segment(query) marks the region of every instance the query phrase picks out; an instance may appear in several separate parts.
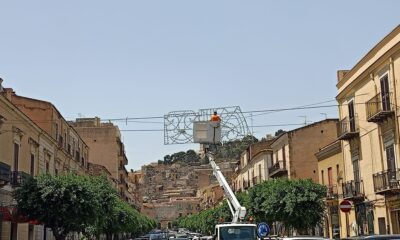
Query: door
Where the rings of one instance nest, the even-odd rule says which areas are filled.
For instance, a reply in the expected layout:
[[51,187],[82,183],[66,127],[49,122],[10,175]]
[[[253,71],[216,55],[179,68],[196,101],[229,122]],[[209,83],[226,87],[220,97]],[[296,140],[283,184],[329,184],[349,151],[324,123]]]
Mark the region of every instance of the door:
[[380,81],[381,90],[382,104],[382,110],[385,111],[390,111],[390,100],[389,85],[388,76],[387,74],[381,78]]
[[354,104],[353,100],[348,103],[349,118],[349,122],[350,132],[355,132],[356,129],[355,124],[355,117],[354,108]]
[[395,184],[396,185],[397,185],[396,176],[396,168],[395,159],[394,144],[392,144],[387,147],[386,148],[387,167],[389,184],[390,184],[391,187],[396,187],[391,185]]

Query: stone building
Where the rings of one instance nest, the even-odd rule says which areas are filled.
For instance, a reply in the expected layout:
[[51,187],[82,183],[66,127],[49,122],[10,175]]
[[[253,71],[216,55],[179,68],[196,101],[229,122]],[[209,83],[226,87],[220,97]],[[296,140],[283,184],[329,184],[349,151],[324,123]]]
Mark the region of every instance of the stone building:
[[387,35],[349,70],[338,71],[338,80],[337,84],[338,94],[336,98],[339,105],[340,121],[338,127],[338,138],[341,142],[344,175],[341,196],[352,203],[352,209],[348,215],[342,214],[341,220],[345,223],[341,232],[342,238],[351,235],[400,233],[400,180],[399,161],[400,157],[399,132],[399,98],[400,90],[399,86],[400,66],[400,26],[397,27]]
[[[0,208],[1,212],[0,217],[0,239],[6,239],[15,240],[20,239],[39,240],[46,239],[50,240],[54,239],[51,231],[42,225],[38,225],[35,221],[29,222],[17,217],[16,203],[12,196],[12,191],[17,187],[27,178],[41,173],[54,174],[59,174],[65,172],[74,172],[82,174],[86,173],[86,161],[88,154],[88,148],[84,143],[69,126],[51,103],[17,96],[11,89],[4,89],[0,87],[4,91],[0,93]],[[60,134],[65,131],[67,137],[60,140]],[[67,147],[71,142],[75,138],[75,147],[71,146]]]
[[268,164],[268,174],[269,178],[284,177],[291,179],[311,179],[317,183],[319,182],[318,167],[318,161],[315,154],[319,149],[331,143],[336,140],[338,119],[327,119],[322,121],[316,122],[284,133],[276,137],[271,146],[273,153],[273,157]]
[[125,153],[125,147],[121,139],[121,134],[119,128],[111,123],[101,123],[100,118],[94,117],[96,118],[79,118],[75,121],[70,123],[79,134],[87,143],[91,150],[91,154],[89,158],[90,163],[98,164],[104,166],[110,173],[112,178],[118,180],[118,192],[121,198],[130,203],[134,202],[133,197],[128,190],[128,173],[125,167],[128,163],[128,160]]

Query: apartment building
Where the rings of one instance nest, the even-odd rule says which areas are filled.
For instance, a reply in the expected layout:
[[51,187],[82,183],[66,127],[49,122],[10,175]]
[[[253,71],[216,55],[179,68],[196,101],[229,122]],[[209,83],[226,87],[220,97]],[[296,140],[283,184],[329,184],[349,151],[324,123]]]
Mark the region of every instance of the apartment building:
[[[14,240],[21,239],[37,240],[46,239],[50,240],[54,239],[50,230],[34,221],[29,222],[18,216],[18,209],[15,207],[16,203],[12,196],[13,190],[17,187],[27,178],[42,173],[55,174],[73,171],[83,172],[80,163],[74,159],[62,149],[61,150],[59,144],[54,135],[49,134],[45,131],[34,121],[17,106],[10,101],[13,96],[11,95],[12,91],[9,91],[7,96],[3,91],[0,95],[0,213],[0,239]],[[51,118],[47,121],[51,125]],[[3,89],[0,84],[0,90]]]
[[345,215],[340,213],[339,205],[341,197],[339,197],[339,193],[342,193],[342,187],[344,174],[343,171],[343,161],[341,145],[341,141],[334,141],[334,142],[321,148],[315,155],[318,160],[319,184],[327,186],[327,194],[325,198],[326,208],[327,206],[324,222],[324,236],[333,239],[343,238],[349,235],[347,231],[351,230],[346,228],[346,220],[348,222],[355,219],[346,219]]
[[341,140],[344,164],[343,169],[344,174],[343,193],[343,198],[351,201],[353,206],[349,216],[355,220],[349,222],[347,227],[355,230],[349,235],[400,233],[400,186],[399,181],[400,177],[399,166],[399,114],[398,110],[399,100],[400,52],[400,25],[385,37],[364,56],[350,71],[338,71],[338,81],[337,85],[338,93],[336,98],[339,105],[340,120],[338,130],[338,139]]
[[273,153],[272,162],[268,166],[268,176],[271,178],[284,177],[290,179],[311,179],[318,184],[319,180],[318,167],[318,160],[314,154],[321,148],[336,140],[336,127],[338,120],[336,119],[326,119],[321,121],[317,122],[283,133],[277,137],[271,145]]
[[112,178],[118,180],[118,187],[117,189],[120,197],[129,203],[133,203],[134,201],[133,197],[128,190],[128,173],[125,167],[128,163],[128,160],[125,153],[125,147],[121,139],[121,134],[118,127],[111,123],[102,123],[99,117],[93,118],[79,118],[75,121],[70,123],[91,149],[91,154],[89,158],[90,163],[98,164],[104,166],[110,173]]
[[[45,154],[46,160],[45,172],[53,174],[63,171],[71,171],[80,174],[85,174],[87,167],[87,161],[89,157],[89,148],[76,131],[69,124],[57,109],[52,103],[36,99],[20,96],[15,93],[13,89],[9,88],[4,88],[2,95],[4,96],[14,105],[28,117],[44,132],[51,136],[57,143],[57,154]],[[54,161],[50,159],[54,157]],[[51,167],[52,161],[54,163]]]
[[239,163],[235,170],[235,174],[232,188],[234,192],[239,192],[244,191],[253,186],[263,181],[268,180],[268,162],[272,161],[272,153],[271,145],[274,139],[269,139],[269,140],[256,143],[251,145],[241,154]]

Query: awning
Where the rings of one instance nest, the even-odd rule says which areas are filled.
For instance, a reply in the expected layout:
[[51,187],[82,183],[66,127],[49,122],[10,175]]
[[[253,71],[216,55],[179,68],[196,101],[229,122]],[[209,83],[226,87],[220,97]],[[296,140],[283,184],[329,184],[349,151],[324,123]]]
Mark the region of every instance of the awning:
[[0,207],[0,217],[1,221],[10,221],[12,220],[12,216],[10,212],[7,207]]

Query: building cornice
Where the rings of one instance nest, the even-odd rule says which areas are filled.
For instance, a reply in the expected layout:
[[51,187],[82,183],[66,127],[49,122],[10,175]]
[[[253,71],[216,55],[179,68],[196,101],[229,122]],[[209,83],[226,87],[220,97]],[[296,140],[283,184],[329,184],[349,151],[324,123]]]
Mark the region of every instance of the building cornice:
[[376,45],[349,71],[339,80],[336,86],[340,90],[337,99],[341,99],[341,92],[352,86],[349,85],[357,84],[353,82],[356,79],[362,79],[365,74],[368,74],[367,71],[369,69],[377,62],[382,59],[382,57],[387,55],[387,53],[392,51],[399,46],[400,36],[400,25],[399,25],[386,36]]

